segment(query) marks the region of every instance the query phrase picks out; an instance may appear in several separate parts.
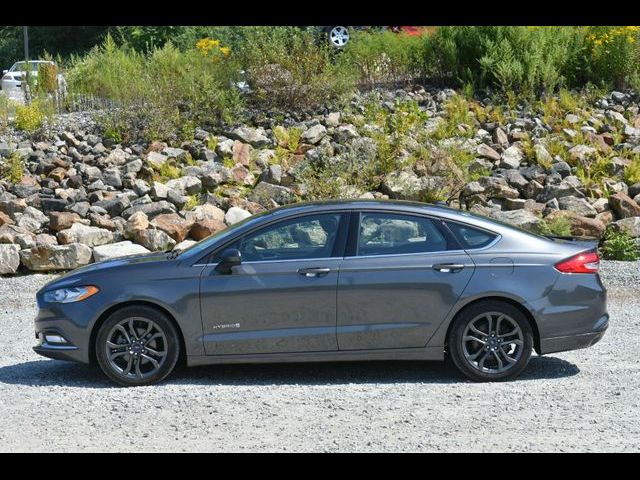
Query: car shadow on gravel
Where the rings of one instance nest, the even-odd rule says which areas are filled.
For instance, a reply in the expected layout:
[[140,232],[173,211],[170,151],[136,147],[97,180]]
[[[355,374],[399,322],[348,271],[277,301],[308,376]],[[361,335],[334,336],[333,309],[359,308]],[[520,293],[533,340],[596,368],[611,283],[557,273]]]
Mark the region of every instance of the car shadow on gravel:
[[[320,385],[418,383],[447,384],[470,382],[458,372],[450,362],[392,361],[371,361],[367,362],[342,362],[220,365],[189,368],[180,367],[163,383],[173,385]],[[111,388],[116,386],[106,379],[97,367],[52,360],[38,360],[0,367],[0,383],[42,387],[57,386],[99,388]],[[546,356],[532,358],[526,370],[518,377],[517,381],[556,379],[573,376],[581,372],[576,365],[559,358]]]

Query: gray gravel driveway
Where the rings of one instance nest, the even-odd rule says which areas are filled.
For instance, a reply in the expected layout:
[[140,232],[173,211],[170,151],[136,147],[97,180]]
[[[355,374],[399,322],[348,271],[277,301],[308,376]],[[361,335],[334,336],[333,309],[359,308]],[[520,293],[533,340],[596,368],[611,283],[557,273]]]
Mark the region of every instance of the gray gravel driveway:
[[638,451],[640,447],[640,367],[637,351],[640,338],[640,276],[638,263],[603,262],[603,277],[609,289],[610,330],[599,344],[589,349],[534,358],[520,379],[509,383],[481,384],[468,382],[448,364],[417,362],[386,362],[218,366],[183,369],[159,386],[127,389],[114,387],[94,368],[41,358],[32,352],[35,291],[52,277],[37,275],[0,279],[0,451],[461,451]]

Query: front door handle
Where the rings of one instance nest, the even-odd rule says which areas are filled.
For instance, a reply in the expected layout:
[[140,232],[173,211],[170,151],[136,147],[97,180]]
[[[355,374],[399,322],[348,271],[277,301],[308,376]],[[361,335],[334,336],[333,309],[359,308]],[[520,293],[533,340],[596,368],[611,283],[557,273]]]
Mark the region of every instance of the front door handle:
[[462,264],[444,263],[442,264],[437,264],[433,265],[433,269],[444,273],[456,273],[460,271],[466,267]]
[[319,277],[327,275],[331,270],[330,268],[322,268],[314,267],[312,268],[303,268],[298,270],[298,274],[302,275],[306,277]]

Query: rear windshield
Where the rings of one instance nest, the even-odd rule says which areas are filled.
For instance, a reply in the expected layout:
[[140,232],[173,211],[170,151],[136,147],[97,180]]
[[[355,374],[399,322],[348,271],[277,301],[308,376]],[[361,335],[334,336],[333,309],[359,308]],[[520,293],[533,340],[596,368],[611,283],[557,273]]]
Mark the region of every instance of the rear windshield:
[[457,239],[460,242],[464,249],[476,249],[485,247],[493,242],[497,236],[497,234],[463,224],[457,223],[458,222],[447,221],[446,223]]

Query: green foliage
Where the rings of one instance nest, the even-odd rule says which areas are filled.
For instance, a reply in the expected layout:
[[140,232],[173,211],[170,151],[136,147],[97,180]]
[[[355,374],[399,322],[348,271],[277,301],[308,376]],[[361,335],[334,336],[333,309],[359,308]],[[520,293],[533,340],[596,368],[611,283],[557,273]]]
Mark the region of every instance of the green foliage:
[[611,163],[609,158],[598,154],[593,161],[581,163],[576,167],[576,175],[580,180],[584,186],[584,188],[588,191],[602,184],[603,180],[609,176],[610,164]]
[[216,150],[218,144],[218,140],[217,136],[209,135],[207,139],[207,149],[214,151]]
[[[55,64],[45,63],[38,64],[38,75],[36,89],[37,93],[52,94],[57,90],[58,84],[57,76],[58,74],[58,68]],[[45,54],[43,59],[51,61],[51,55]]]
[[572,235],[571,228],[571,224],[568,218],[561,216],[557,216],[551,220],[543,219],[538,226],[538,232],[543,235],[567,237]]
[[634,261],[640,259],[640,249],[636,243],[635,239],[630,236],[627,232],[614,230],[613,228],[608,229],[601,247],[601,252],[604,258],[611,260]]
[[19,183],[22,179],[24,175],[25,165],[24,159],[17,151],[13,151],[5,160],[4,164],[0,164],[0,177],[9,181],[10,183],[15,184]]
[[416,78],[424,75],[425,66],[424,41],[421,37],[398,34],[387,30],[383,31],[371,31],[355,32],[352,38],[340,56],[339,60],[341,65],[353,69],[357,74],[360,82],[372,87],[384,83],[399,84],[409,82]]
[[182,170],[173,160],[169,160],[158,166],[153,166],[154,174],[154,180],[164,183],[170,180],[176,179],[182,177]]
[[238,66],[232,55],[223,55],[217,52],[197,50],[194,45],[184,53],[169,43],[160,48],[153,48],[147,53],[140,53],[127,46],[119,46],[109,35],[104,43],[82,58],[74,58],[68,76],[70,91],[113,101],[118,108],[111,109],[100,119],[105,129],[116,134],[125,142],[139,140],[164,140],[176,142],[192,137],[196,125],[215,124],[223,120],[237,119],[242,105],[240,93],[232,84],[239,76]]
[[333,61],[334,53],[326,43],[317,41],[316,37],[312,32],[295,27],[245,27],[244,38],[237,54],[245,70],[247,80],[251,88],[251,100],[257,106],[270,109],[297,111],[317,108],[325,103],[342,100],[345,94],[353,91],[355,78],[350,69]]
[[4,131],[8,125],[9,121],[10,107],[10,103],[8,97],[0,92],[0,133]]
[[444,122],[441,122],[432,137],[439,140],[455,136],[468,137],[473,136],[473,129],[469,128],[462,131],[459,127],[461,125],[466,125],[470,127],[476,122],[471,113],[469,102],[461,95],[454,95],[444,104],[445,113]]
[[188,211],[192,210],[198,206],[199,204],[200,206],[200,200],[199,195],[189,195],[186,203],[183,208],[184,210]]
[[46,117],[44,102],[39,99],[37,99],[28,104],[23,105],[19,104],[15,106],[15,117],[14,121],[16,128],[32,134],[41,128]]
[[625,170],[625,181],[630,185],[632,185],[640,182],[640,155],[634,159],[631,163]]
[[586,68],[593,83],[613,85],[617,88],[625,88],[632,80],[638,76],[640,59],[640,26],[594,26],[585,28],[586,40]]

